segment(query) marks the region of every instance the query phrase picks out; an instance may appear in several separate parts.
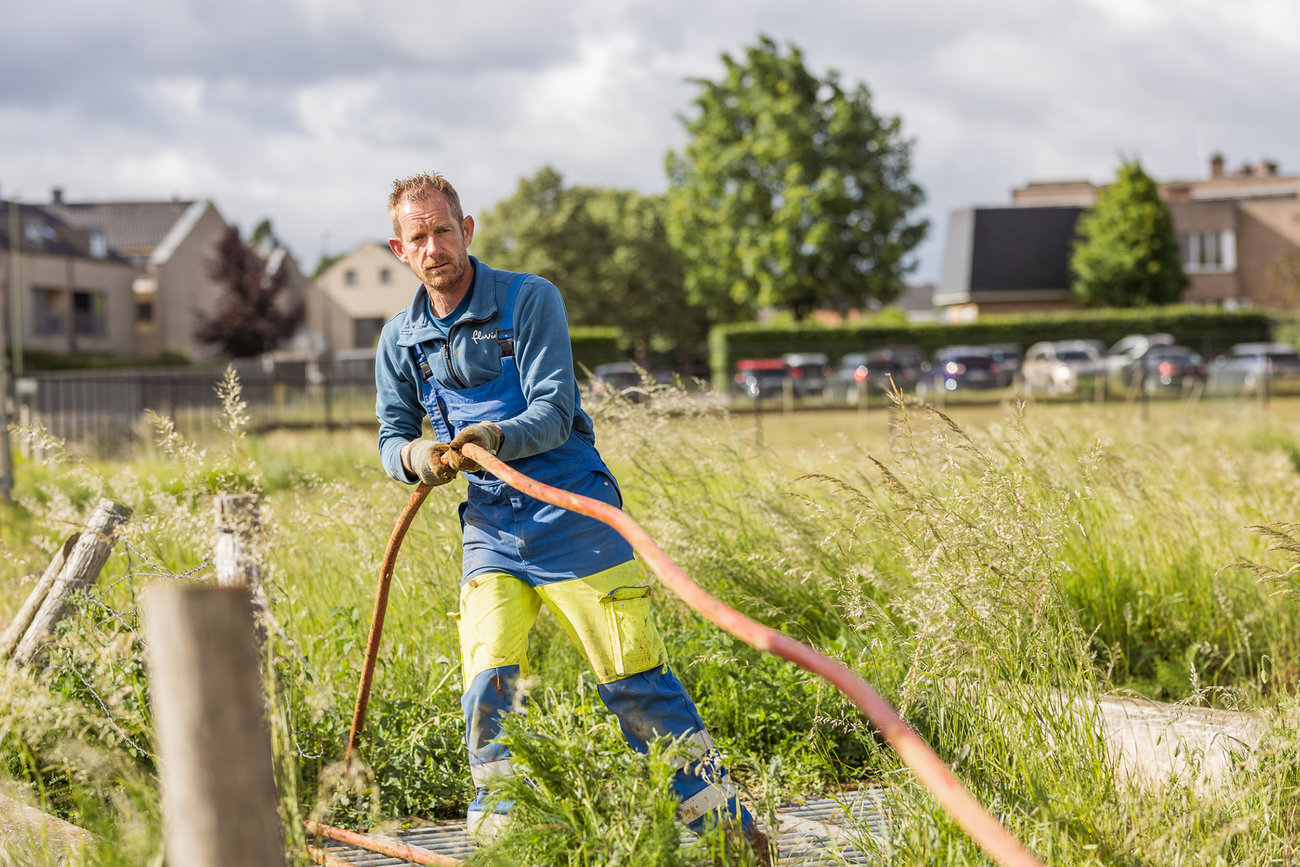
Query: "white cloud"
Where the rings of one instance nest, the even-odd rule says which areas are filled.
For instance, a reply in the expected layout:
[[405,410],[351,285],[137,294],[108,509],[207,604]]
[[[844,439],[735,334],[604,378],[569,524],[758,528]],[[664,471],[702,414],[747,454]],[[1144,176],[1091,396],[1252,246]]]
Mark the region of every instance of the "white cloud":
[[[545,4],[508,0],[472,4],[412,4],[403,0],[236,0],[217,8],[144,1],[110,15],[85,0],[68,0],[55,10],[29,3],[8,18],[0,39],[0,76],[31,85],[0,91],[0,130],[7,140],[2,189],[40,200],[52,186],[63,186],[69,200],[155,196],[212,197],[227,217],[247,228],[266,215],[309,267],[326,242],[332,253],[388,232],[382,205],[392,178],[427,168],[447,171],[472,209],[482,213],[544,164],[554,164],[570,182],[664,189],[663,155],[685,141],[678,114],[691,114],[692,76],[718,77],[722,51],[739,56],[760,32],[799,47],[815,75],[836,67],[845,83],[867,82],[879,111],[901,115],[934,226],[918,277],[935,278],[948,210],[959,206],[1006,201],[1012,187],[1037,178],[1109,177],[1121,152],[1136,154],[1158,176],[1202,176],[1209,151],[1223,149],[1231,165],[1268,156],[1300,172],[1300,126],[1284,95],[1300,91],[1300,5],[1290,0],[1001,0],[915,0],[906,4],[844,0],[724,2],[674,0]],[[29,70],[55,50],[77,59],[31,78]]]

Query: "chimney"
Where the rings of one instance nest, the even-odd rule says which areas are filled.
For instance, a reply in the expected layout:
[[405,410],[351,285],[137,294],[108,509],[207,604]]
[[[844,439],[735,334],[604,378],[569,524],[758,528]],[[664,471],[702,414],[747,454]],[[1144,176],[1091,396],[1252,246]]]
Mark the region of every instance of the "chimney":
[[1260,176],[1277,176],[1278,164],[1275,160],[1262,159],[1256,167],[1256,174]]
[[1224,174],[1225,159],[1222,153],[1215,152],[1210,159],[1210,171],[1212,179],[1222,178]]
[[63,189],[60,187],[56,187],[52,189],[52,203],[58,205],[63,204]]

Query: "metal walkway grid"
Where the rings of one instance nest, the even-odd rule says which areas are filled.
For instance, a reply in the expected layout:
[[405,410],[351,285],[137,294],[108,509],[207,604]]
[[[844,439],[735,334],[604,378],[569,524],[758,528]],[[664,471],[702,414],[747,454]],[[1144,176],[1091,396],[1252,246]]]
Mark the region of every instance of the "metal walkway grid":
[[[776,836],[781,865],[792,867],[817,867],[823,865],[868,865],[878,863],[873,857],[860,851],[855,842],[868,837],[883,849],[887,841],[888,811],[885,790],[873,788],[844,793],[840,798],[824,798],[781,807],[775,812],[778,825]],[[446,856],[465,859],[475,850],[475,843],[465,830],[464,822],[454,821],[377,836]],[[315,842],[331,855],[357,867],[407,867],[410,862],[330,840]],[[683,831],[683,841],[694,839],[690,832]]]

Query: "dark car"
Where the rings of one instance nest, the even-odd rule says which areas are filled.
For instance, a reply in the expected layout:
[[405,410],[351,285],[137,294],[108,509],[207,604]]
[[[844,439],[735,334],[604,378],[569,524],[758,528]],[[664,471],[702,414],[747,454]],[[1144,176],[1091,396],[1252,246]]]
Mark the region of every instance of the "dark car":
[[1176,389],[1181,390],[1199,383],[1204,384],[1208,378],[1208,369],[1201,356],[1186,346],[1164,344],[1153,345],[1122,370],[1125,383],[1137,383],[1147,394]]
[[733,380],[743,393],[755,398],[781,396],[784,392],[786,380],[790,378],[788,366],[785,361],[779,358],[743,359],[736,362]]
[[1252,391],[1267,386],[1269,390],[1294,392],[1300,389],[1300,355],[1294,345],[1287,343],[1257,343],[1235,344],[1228,352],[1214,360],[1208,367],[1208,388],[1219,392]]
[[1008,385],[1013,381],[1023,362],[1025,354],[1023,349],[1019,344],[1009,343],[995,343],[986,345],[993,355],[994,360],[998,363],[1003,386]]
[[1001,388],[1005,384],[1002,370],[991,349],[984,346],[950,346],[937,350],[931,367],[917,382],[917,393],[923,395],[942,391],[948,393],[964,390],[985,390]]
[[822,394],[828,377],[832,372],[828,356],[820,352],[787,353],[781,359],[786,365],[788,374],[792,380],[793,393],[797,396]]
[[924,353],[915,347],[879,348],[870,352],[852,353],[843,356],[828,380],[828,388],[833,397],[856,403],[861,389],[876,393],[888,393],[896,387],[901,391],[911,391],[928,366]]
[[591,389],[593,398],[597,400],[607,399],[614,396],[622,396],[635,402],[645,398],[645,393],[641,368],[630,362],[615,362],[598,365],[592,372]]

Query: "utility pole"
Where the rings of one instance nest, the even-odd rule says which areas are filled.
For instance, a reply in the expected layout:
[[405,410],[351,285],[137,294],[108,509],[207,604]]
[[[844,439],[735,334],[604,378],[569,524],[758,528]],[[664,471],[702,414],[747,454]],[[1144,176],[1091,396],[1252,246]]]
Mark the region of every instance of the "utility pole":
[[11,500],[14,483],[12,454],[9,433],[9,410],[11,395],[14,391],[10,373],[8,350],[6,342],[5,316],[9,314],[10,306],[9,301],[19,293],[20,276],[19,251],[21,244],[20,222],[17,202],[8,200],[8,257],[9,271],[3,308],[0,312],[0,500],[7,502]]

